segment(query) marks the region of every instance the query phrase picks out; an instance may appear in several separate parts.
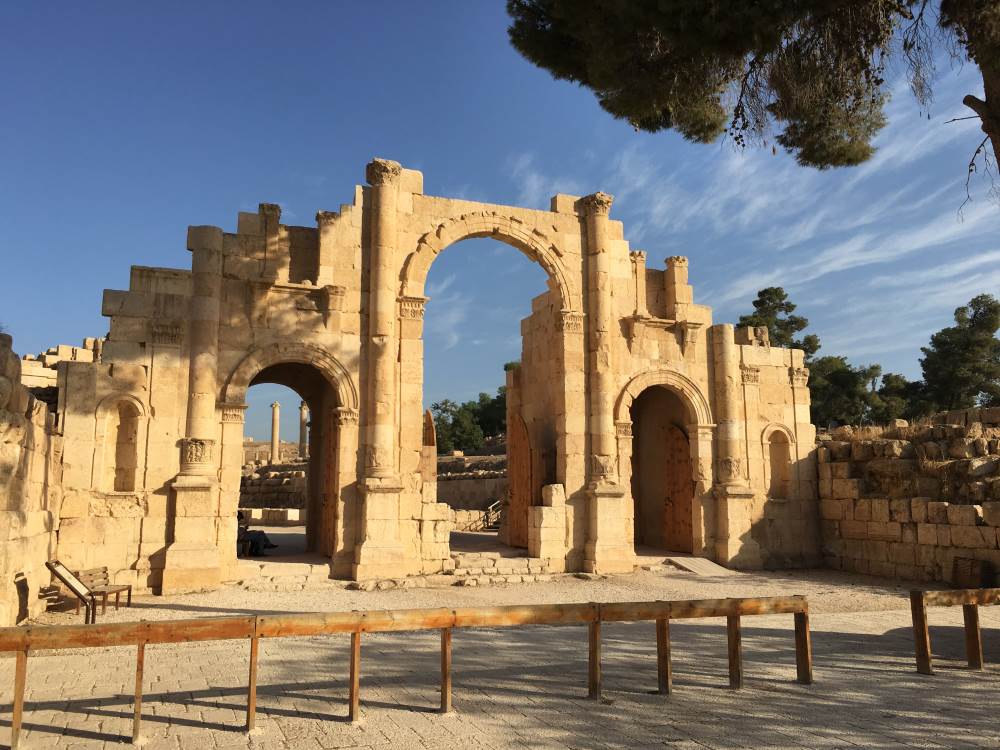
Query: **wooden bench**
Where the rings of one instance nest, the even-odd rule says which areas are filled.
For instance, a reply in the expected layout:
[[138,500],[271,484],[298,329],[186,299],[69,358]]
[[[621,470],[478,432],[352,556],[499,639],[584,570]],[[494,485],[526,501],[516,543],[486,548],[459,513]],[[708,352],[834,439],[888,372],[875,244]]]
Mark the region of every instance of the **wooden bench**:
[[[93,598],[100,596],[102,600],[102,616],[106,611],[109,595],[115,595],[115,610],[119,610],[121,593],[126,593],[126,606],[131,607],[132,589],[131,584],[111,584],[107,566],[77,572],[79,580],[91,591]],[[79,607],[78,603],[77,612]]]
[[115,594],[115,609],[119,608],[121,593],[127,592],[126,606],[131,606],[132,585],[110,584],[107,567],[99,568],[74,573],[70,571],[57,559],[45,563],[50,572],[76,597],[76,613],[79,613],[80,603],[84,603],[86,624],[96,624],[96,607],[98,597],[102,602],[102,614],[106,613],[107,601],[109,594]]

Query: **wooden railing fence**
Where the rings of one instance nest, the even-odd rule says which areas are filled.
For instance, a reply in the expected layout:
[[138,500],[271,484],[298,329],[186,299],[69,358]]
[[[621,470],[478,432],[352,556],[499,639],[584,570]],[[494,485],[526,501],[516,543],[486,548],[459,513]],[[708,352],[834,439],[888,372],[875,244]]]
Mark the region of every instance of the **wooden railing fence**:
[[963,610],[966,653],[969,667],[978,670],[983,670],[983,654],[978,607],[982,605],[1000,604],[1000,587],[987,589],[971,589],[932,591],[912,590],[910,596],[912,619],[914,633],[917,670],[920,674],[933,675],[930,637],[927,618],[927,606],[962,606]]
[[361,634],[401,631],[441,630],[440,711],[451,711],[451,659],[452,629],[585,624],[589,626],[588,697],[601,698],[601,624],[606,622],[656,621],[658,692],[668,695],[672,690],[670,620],[719,617],[727,617],[729,684],[734,690],[743,686],[741,616],[776,614],[794,614],[797,680],[805,685],[812,682],[812,656],[807,598],[789,597],[602,603],[520,605],[484,608],[394,610],[247,616],[82,625],[0,628],[0,651],[16,652],[11,747],[17,749],[23,720],[28,655],[37,651],[133,645],[137,648],[133,729],[133,743],[140,738],[143,675],[146,645],[217,640],[250,639],[250,654],[245,729],[253,730],[256,716],[257,665],[260,639],[341,634],[351,634],[348,716],[352,722],[360,717]]

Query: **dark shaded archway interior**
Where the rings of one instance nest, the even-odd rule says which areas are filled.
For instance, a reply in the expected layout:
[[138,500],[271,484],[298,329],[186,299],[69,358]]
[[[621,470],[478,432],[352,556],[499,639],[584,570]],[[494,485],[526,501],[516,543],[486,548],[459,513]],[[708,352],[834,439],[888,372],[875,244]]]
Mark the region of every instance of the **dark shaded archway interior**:
[[265,368],[252,379],[250,386],[267,383],[285,386],[295,392],[308,406],[310,415],[308,441],[309,449],[307,476],[308,490],[306,528],[306,547],[308,551],[330,554],[332,540],[323,538],[323,508],[334,501],[330,493],[336,492],[337,460],[337,431],[336,408],[340,406],[335,388],[317,369],[305,363],[290,362],[276,364]]
[[689,439],[687,433],[687,410],[679,397],[667,388],[654,386],[645,390],[634,400],[630,411],[633,424],[632,491],[634,506],[634,539],[636,546],[678,552],[693,552],[692,509],[694,486]]

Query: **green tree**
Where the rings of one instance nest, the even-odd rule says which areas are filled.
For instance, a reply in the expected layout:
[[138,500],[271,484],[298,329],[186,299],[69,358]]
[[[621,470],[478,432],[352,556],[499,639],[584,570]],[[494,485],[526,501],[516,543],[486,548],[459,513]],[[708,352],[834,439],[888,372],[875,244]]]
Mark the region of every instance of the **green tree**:
[[969,408],[978,405],[1000,405],[1000,342],[996,335],[1000,325],[1000,301],[987,293],[975,297],[966,305],[955,309],[954,316],[956,325],[945,328],[932,335],[928,346],[921,349],[924,355],[920,361],[923,373],[927,398],[937,409],[946,410]]
[[754,312],[740,317],[739,326],[767,327],[772,345],[804,349],[807,358],[811,358],[820,347],[820,339],[814,334],[809,334],[799,339],[795,339],[795,335],[808,327],[808,319],[792,314],[797,306],[789,300],[782,287],[769,287],[759,291],[757,297],[753,302]]
[[475,410],[471,407],[476,402],[466,402],[455,412],[451,425],[451,431],[456,449],[466,451],[474,450],[484,447],[484,433],[478,422]]
[[844,356],[824,356],[810,362],[809,386],[811,397],[811,421],[818,426],[825,427],[842,424],[859,424],[872,419],[872,409],[876,402],[873,384],[882,372],[878,364],[861,367],[852,367]]
[[913,419],[923,416],[931,411],[926,401],[923,381],[910,381],[903,375],[892,373],[886,373],[881,378],[872,398],[870,417],[871,421],[878,424],[884,424],[898,418]]
[[476,419],[484,435],[491,437],[503,435],[506,430],[506,386],[501,386],[497,391],[496,395],[491,397],[488,393],[480,393],[476,409]]
[[459,407],[455,402],[447,399],[440,402],[436,402],[431,405],[431,410],[435,425],[437,448],[439,454],[446,454],[456,450],[454,433],[452,428],[452,424]]
[[1000,130],[1000,4],[992,0],[940,0],[939,6],[926,0],[673,0],[507,0],[510,41],[521,54],[559,79],[570,80],[592,90],[605,110],[639,129],[652,132],[674,128],[690,141],[710,143],[728,131],[739,145],[766,142],[769,134],[801,164],[821,168],[856,165],[873,155],[872,139],[884,125],[885,65],[895,57],[906,62],[913,93],[921,107],[930,102],[934,59],[939,48],[977,64],[984,79],[985,101],[969,94],[963,101],[979,118],[986,136],[973,158],[988,158],[984,148],[990,141],[996,154]]

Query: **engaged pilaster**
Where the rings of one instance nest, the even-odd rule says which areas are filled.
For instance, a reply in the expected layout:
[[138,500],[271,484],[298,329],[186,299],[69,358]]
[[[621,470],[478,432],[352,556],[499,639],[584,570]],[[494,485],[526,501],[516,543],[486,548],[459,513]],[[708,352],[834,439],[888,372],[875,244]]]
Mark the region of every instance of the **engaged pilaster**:
[[397,237],[397,207],[401,167],[398,162],[376,159],[367,165],[366,178],[371,187],[371,207],[369,267],[369,372],[367,396],[365,472],[362,488],[364,499],[361,523],[361,543],[357,548],[354,576],[358,579],[377,577],[398,570],[404,556],[399,537],[399,499],[402,483],[398,475],[395,427],[397,334],[395,329],[397,302],[396,278],[394,271]]
[[712,327],[716,408],[715,492],[717,500],[717,521],[716,554],[718,563],[744,568],[761,567],[760,547],[751,537],[753,491],[749,487],[746,460],[743,449],[744,437],[744,421],[741,415],[743,378],[740,362],[740,351],[735,342],[734,327],[730,324],[720,324]]
[[220,228],[208,226],[189,227],[188,246],[192,253],[192,293],[190,311],[188,402],[185,438],[181,442],[181,470],[172,484],[174,499],[171,538],[164,555],[161,593],[177,593],[215,588],[220,586],[222,561],[217,543],[219,531],[219,504],[218,461],[215,453],[220,425],[216,402],[220,298],[221,294],[223,234]]

